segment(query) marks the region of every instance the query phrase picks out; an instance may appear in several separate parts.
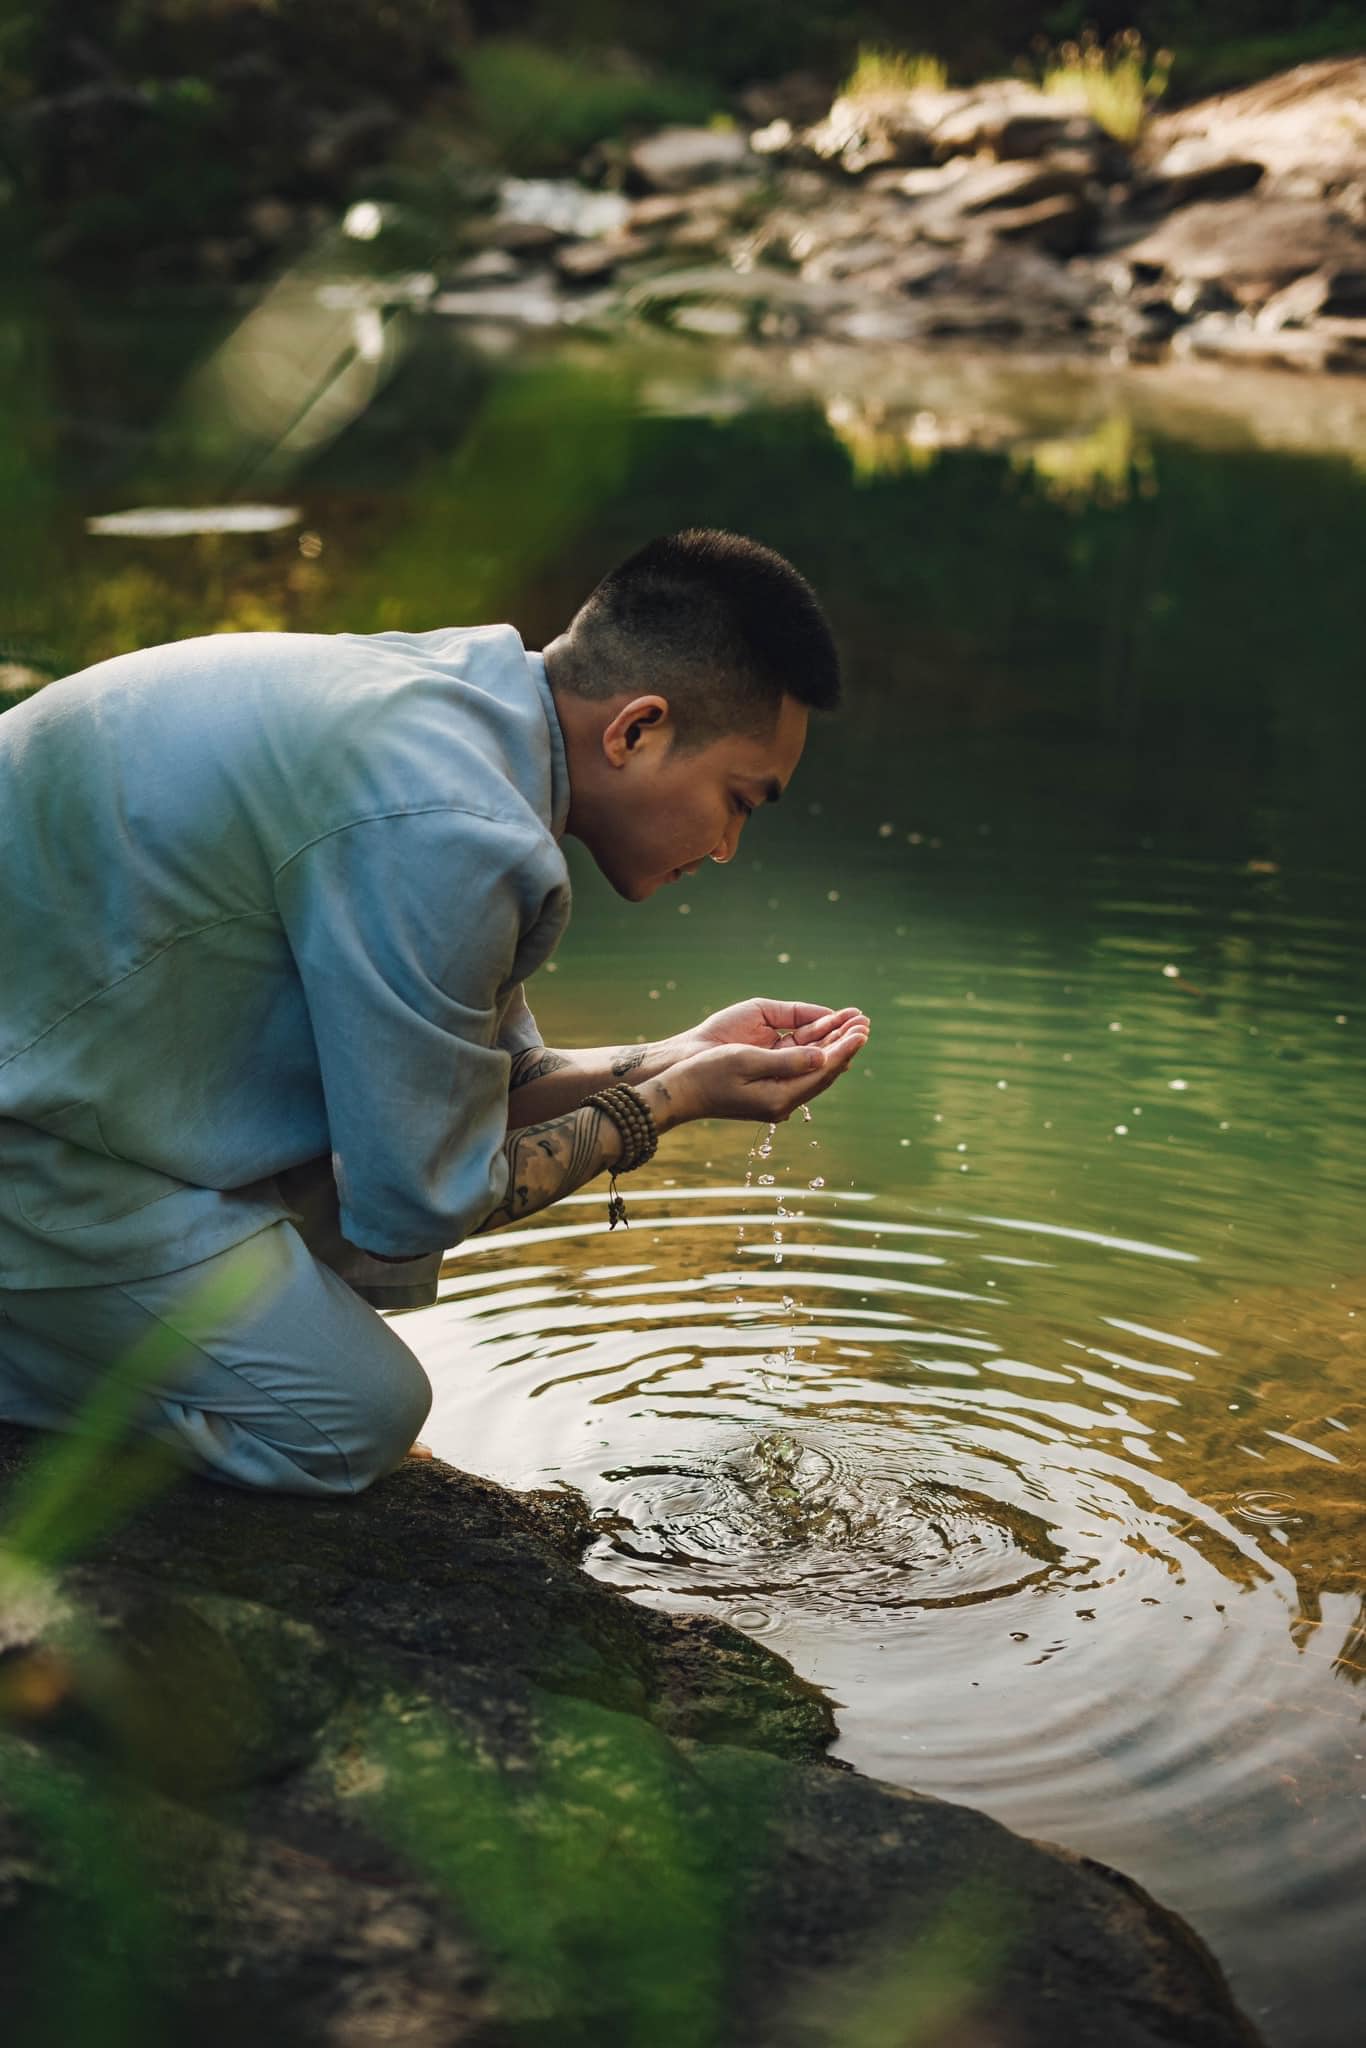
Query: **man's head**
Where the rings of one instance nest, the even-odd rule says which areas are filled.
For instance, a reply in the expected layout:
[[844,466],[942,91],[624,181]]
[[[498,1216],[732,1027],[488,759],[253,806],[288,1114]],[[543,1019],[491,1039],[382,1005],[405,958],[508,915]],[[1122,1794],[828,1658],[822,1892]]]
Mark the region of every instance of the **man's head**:
[[619,893],[637,901],[707,859],[729,860],[750,810],[781,795],[800,758],[810,709],[832,709],[839,698],[838,660],[827,623],[811,588],[781,556],[745,538],[717,531],[694,531],[654,540],[604,578],[545,656],[564,731],[572,786],[568,830],[583,841]]

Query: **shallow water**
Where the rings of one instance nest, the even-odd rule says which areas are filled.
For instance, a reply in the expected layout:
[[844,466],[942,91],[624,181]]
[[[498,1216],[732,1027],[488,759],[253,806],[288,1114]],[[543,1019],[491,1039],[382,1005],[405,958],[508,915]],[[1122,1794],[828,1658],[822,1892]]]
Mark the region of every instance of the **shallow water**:
[[[549,1043],[661,1035],[748,991],[863,1004],[875,1035],[852,1076],[773,1136],[723,1124],[679,1132],[628,1192],[632,1227],[609,1235],[598,1190],[449,1260],[440,1305],[402,1320],[437,1390],[428,1437],[442,1456],[514,1483],[580,1486],[600,1517],[589,1568],[646,1601],[720,1613],[779,1648],[838,1701],[841,1755],[1115,1863],[1194,1919],[1271,2041],[1327,2048],[1358,2039],[1366,1837],[1360,1355],[1366,1322],[1366,1015],[1360,767],[1366,748],[1359,590],[1366,478],[1339,452],[1274,452],[1186,395],[1165,413],[1160,386],[1015,380],[1008,420],[980,365],[936,366],[894,414],[786,362],[780,404],[702,353],[552,357],[500,379],[427,329],[330,442],[291,456],[197,436],[187,392],[225,329],[157,327],[139,356],[117,318],[15,328],[6,362],[25,368],[26,429],[0,485],[22,571],[5,609],[3,658],[71,666],[124,645],[220,626],[418,627],[501,614],[538,640],[599,569],[647,533],[690,521],[735,524],[790,550],[829,598],[852,670],[848,713],[822,730],[786,803],[748,828],[740,859],[632,910],[577,862],[574,926],[532,996]],[[153,539],[88,532],[85,521],[135,507],[270,500],[300,510],[298,530]],[[1278,397],[1281,448],[1297,445],[1287,385]]]

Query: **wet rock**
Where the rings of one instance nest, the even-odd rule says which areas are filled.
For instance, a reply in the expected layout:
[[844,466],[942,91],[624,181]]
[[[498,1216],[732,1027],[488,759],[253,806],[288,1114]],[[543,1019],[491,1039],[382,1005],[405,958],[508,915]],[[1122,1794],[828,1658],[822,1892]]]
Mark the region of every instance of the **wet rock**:
[[[721,1623],[636,1607],[574,1566],[591,1524],[569,1495],[519,1497],[439,1465],[409,1465],[355,1501],[313,1502],[191,1483],[139,1511],[66,1574],[9,1572],[0,1603],[0,1999],[27,2043],[78,2039],[69,2019],[116,1992],[144,2038],[331,2048],[654,2038],[662,1986],[670,2015],[696,2014],[695,2038],[779,2048],[839,2048],[861,2014],[912,2025],[930,1958],[941,1990],[948,1955],[955,2042],[1006,2039],[1015,2047],[1256,2048],[1211,1958],[1187,1928],[1113,1871],[1017,1837],[980,1814],[822,1767],[829,1706],[771,1652]],[[35,1443],[0,1426],[0,1518]]]
[[738,131],[705,128],[669,127],[631,146],[627,156],[628,168],[638,190],[676,192],[705,183],[731,179],[752,164],[747,138]]

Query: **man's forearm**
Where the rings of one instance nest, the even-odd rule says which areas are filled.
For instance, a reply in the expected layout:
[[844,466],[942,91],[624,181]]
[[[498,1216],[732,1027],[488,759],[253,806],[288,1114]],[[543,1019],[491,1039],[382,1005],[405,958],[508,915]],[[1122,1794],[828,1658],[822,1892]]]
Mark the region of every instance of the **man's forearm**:
[[[594,1105],[511,1131],[504,1147],[508,1167],[507,1189],[503,1202],[480,1224],[480,1235],[549,1206],[615,1164],[622,1155],[622,1141],[615,1123]],[[640,1089],[661,1133],[688,1119],[687,1112],[666,1079],[653,1079]]]
[[588,1095],[622,1081],[637,1085],[660,1076],[681,1056],[681,1049],[674,1039],[645,1044],[570,1050],[535,1048],[513,1057],[508,1102],[508,1130],[513,1131],[563,1115],[578,1107]]

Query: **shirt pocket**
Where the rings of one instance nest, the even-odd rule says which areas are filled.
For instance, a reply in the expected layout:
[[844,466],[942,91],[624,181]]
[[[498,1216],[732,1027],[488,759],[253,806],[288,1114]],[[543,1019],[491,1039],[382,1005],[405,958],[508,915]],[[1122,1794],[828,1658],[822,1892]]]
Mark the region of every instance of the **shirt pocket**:
[[52,1111],[40,1125],[7,1121],[0,1151],[14,1206],[33,1228],[47,1234],[62,1234],[120,1220],[180,1190],[184,1184],[167,1175],[114,1155],[105,1142],[94,1103],[80,1101]]

